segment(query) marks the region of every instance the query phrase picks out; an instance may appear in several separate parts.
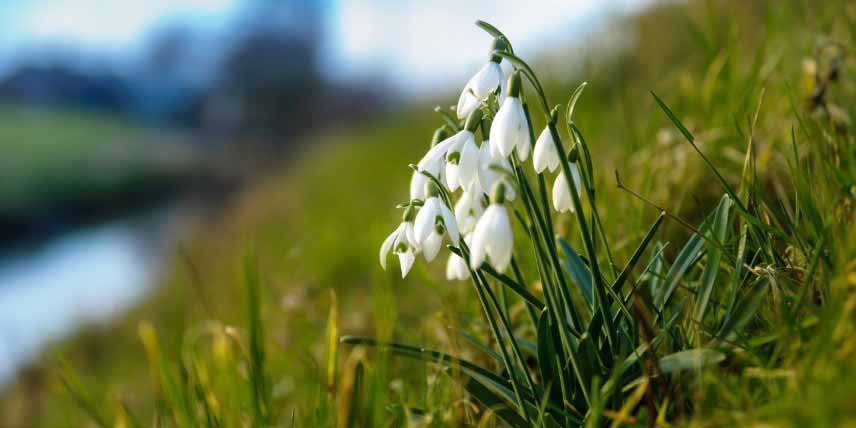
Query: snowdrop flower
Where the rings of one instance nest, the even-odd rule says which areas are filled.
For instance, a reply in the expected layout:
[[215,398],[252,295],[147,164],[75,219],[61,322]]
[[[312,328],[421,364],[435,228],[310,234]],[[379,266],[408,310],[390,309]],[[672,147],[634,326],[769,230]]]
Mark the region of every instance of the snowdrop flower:
[[419,246],[416,242],[414,232],[414,218],[416,215],[415,207],[411,205],[405,211],[403,221],[383,242],[380,251],[380,263],[382,268],[386,271],[387,263],[387,259],[390,252],[399,256],[402,278],[404,279],[414,264],[416,254],[419,252]]
[[482,100],[486,99],[495,88],[500,87],[500,94],[505,93],[505,76],[501,64],[502,58],[493,51],[505,49],[505,43],[500,39],[495,39],[491,52],[489,61],[467,82],[459,98],[457,106],[457,115],[459,119],[466,119],[472,112],[478,108]]
[[[564,170],[557,177],[554,183],[552,191],[553,207],[559,212],[575,212],[575,207],[569,186],[565,177]],[[581,177],[576,162],[576,152],[574,148],[568,159],[574,159],[569,161],[569,168],[579,198],[581,190]]]
[[513,239],[511,224],[507,212],[504,206],[506,185],[503,181],[499,181],[494,187],[490,205],[478,222],[472,235],[472,242],[470,248],[470,265],[473,270],[477,269],[486,261],[499,272],[504,272],[512,259]]
[[479,153],[479,149],[475,142],[474,133],[465,130],[467,133],[461,144],[460,148],[456,147],[450,148],[446,156],[446,166],[445,170],[448,186],[450,191],[456,191],[459,187],[466,189],[471,183],[477,179]]
[[516,150],[521,161],[525,161],[528,157],[531,145],[527,120],[522,103],[519,97],[521,88],[521,79],[518,71],[514,71],[509,78],[508,87],[508,94],[496,115],[490,131],[490,140],[502,157],[511,156],[512,150]]
[[483,204],[483,192],[478,184],[478,180],[475,180],[467,187],[461,197],[455,205],[454,209],[456,221],[459,228],[460,233],[465,234],[472,232],[478,220],[481,216],[485,208]]
[[533,163],[535,171],[540,174],[547,170],[554,172],[560,163],[559,157],[553,137],[548,125],[539,136],[535,144],[533,152]]
[[[414,171],[410,183],[410,200],[420,200],[424,201],[428,197],[425,193],[425,188],[429,179],[426,175],[419,171]],[[442,159],[437,159],[427,165],[423,170],[434,176],[440,181],[444,183],[446,182]],[[445,126],[436,130],[432,139],[431,148],[448,137],[448,133]]]
[[479,109],[475,109],[468,117],[464,129],[449,137],[433,146],[422,158],[417,165],[419,171],[427,171],[428,167],[438,160],[444,161],[450,158],[457,163],[461,160],[461,151],[468,141],[472,141],[475,146],[475,138],[474,133],[480,124],[483,112]]
[[424,255],[426,261],[430,262],[435,258],[440,249],[444,235],[448,235],[453,245],[459,245],[460,237],[456,221],[451,211],[440,199],[437,195],[440,190],[431,182],[428,187],[430,196],[419,211],[414,222],[414,236]]
[[[489,141],[484,141],[480,149],[479,154],[478,181],[482,190],[492,189],[496,182],[502,178],[502,173],[496,170],[498,168],[510,172],[512,171],[510,161],[497,153],[493,153],[492,146]],[[511,201],[514,200],[516,195],[513,187],[508,186],[506,190],[506,199]]]
[[430,178],[420,171],[424,171],[434,176],[442,183],[447,182],[443,165],[442,159],[438,159],[430,164],[424,169],[419,171],[414,171],[410,183],[410,200],[420,200],[424,201],[427,197],[425,190],[427,183],[429,182]]
[[[455,253],[451,253],[447,262],[446,269],[446,278],[449,280],[466,280],[470,277],[470,273],[467,261]],[[469,245],[472,236],[468,235],[464,237],[464,241]]]

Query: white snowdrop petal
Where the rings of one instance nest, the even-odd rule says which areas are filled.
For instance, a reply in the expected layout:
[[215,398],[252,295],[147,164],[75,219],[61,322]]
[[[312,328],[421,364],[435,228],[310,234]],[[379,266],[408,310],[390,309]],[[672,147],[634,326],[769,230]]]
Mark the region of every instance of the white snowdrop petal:
[[434,223],[438,210],[437,206],[440,202],[437,197],[430,197],[425,202],[423,206],[417,214],[414,223],[414,235],[416,242],[422,245],[434,229]]
[[472,92],[470,87],[466,86],[463,90],[459,98],[456,110],[457,117],[462,120],[467,118],[479,105],[479,101],[476,97]]
[[402,278],[405,278],[411,269],[415,261],[415,255],[412,251],[403,252],[398,254],[400,263]]
[[442,245],[442,235],[433,232],[422,242],[421,247],[423,255],[427,262],[431,262],[437,255]]
[[446,231],[450,238],[453,244],[459,245],[460,241],[460,236],[459,231],[456,220],[453,214],[445,204],[440,204],[439,209],[443,219],[445,225]]
[[507,213],[504,207],[500,205],[493,205],[502,210],[494,216],[494,221],[493,225],[494,229],[494,239],[491,246],[491,263],[495,269],[501,273],[505,271],[509,264],[513,253],[513,234]]
[[529,154],[531,150],[531,143],[528,135],[521,138],[516,146],[516,149],[518,157],[521,162],[525,162],[528,158]]
[[483,99],[487,97],[489,93],[500,85],[502,81],[502,71],[499,64],[490,61],[482,67],[478,73],[474,76],[472,84],[470,86],[473,90],[478,98]]
[[533,152],[533,165],[537,173],[541,173],[545,170],[548,170],[553,173],[559,165],[560,161],[550,129],[545,127],[536,142]]
[[471,233],[484,210],[481,200],[483,194],[476,179],[465,191],[454,207],[454,213],[460,233],[465,234]]
[[528,126],[528,124],[522,102],[517,98],[512,98],[512,105],[514,110],[512,126],[510,130],[514,144],[517,149],[518,156],[521,161],[525,161],[528,157],[531,148],[531,144]]
[[506,157],[510,156],[515,144],[514,137],[511,130],[514,126],[515,117],[514,119],[515,110],[513,105],[516,98],[507,98],[502,104],[493,121],[488,139],[495,145],[497,151],[501,157]]
[[412,200],[416,199],[423,200],[425,199],[425,186],[427,182],[428,178],[423,174],[415,170],[411,178],[410,187],[410,199]]
[[455,145],[458,141],[460,133],[456,133],[450,137],[438,143],[429,149],[417,165],[418,169],[427,171],[430,165],[436,162],[441,161],[449,149]]
[[460,166],[456,164],[446,163],[445,170],[446,184],[449,190],[453,192],[457,190],[461,186],[460,177]]
[[573,211],[573,203],[571,197],[569,188],[563,171],[557,175],[552,191],[553,207],[559,212]]
[[479,149],[474,142],[474,138],[470,137],[465,140],[461,149],[461,153],[459,165],[459,182],[460,186],[466,189],[477,177],[479,161]]
[[409,244],[415,250],[413,251],[418,251],[420,246],[415,237],[414,226],[413,222],[404,222],[402,225],[405,227],[403,232],[406,239]]
[[384,240],[380,249],[380,263],[381,267],[385,270],[387,265],[386,260],[402,225],[398,225],[400,226],[395,230]]
[[466,192],[462,196],[456,203],[454,209],[455,218],[461,233],[467,233],[471,231],[474,226],[474,223],[469,213],[471,209],[471,199]]
[[472,235],[472,241],[470,245],[470,267],[474,270],[478,269],[484,261],[486,256],[485,245],[485,241],[488,237],[488,231],[486,230],[486,226],[488,219],[486,220],[487,212],[479,221]]
[[470,278],[470,273],[469,268],[466,261],[462,258],[458,256],[454,256],[456,257],[455,265],[457,269],[457,278],[460,280],[466,280]]
[[459,257],[457,255],[451,254],[447,262],[446,267],[446,276],[447,280],[453,280],[457,279],[457,268],[455,265],[455,257]]
[[502,73],[503,77],[503,81],[507,81],[509,76],[514,70],[513,64],[506,58],[502,58],[500,65],[499,63]]

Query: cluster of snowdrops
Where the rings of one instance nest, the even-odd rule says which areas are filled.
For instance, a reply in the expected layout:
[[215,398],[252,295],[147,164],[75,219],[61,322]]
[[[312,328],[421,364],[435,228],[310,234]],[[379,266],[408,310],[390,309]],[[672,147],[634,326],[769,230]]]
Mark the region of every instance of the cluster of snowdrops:
[[[445,273],[449,280],[465,280],[485,262],[501,273],[506,271],[512,259],[514,238],[506,203],[514,200],[517,192],[513,183],[514,172],[513,165],[523,165],[530,160],[537,174],[559,171],[552,186],[552,207],[559,212],[573,212],[576,208],[572,191],[579,195],[581,183],[577,165],[578,151],[574,146],[562,157],[562,147],[555,130],[556,110],[551,113],[549,122],[532,146],[528,108],[523,100],[521,71],[509,61],[508,42],[502,38],[495,38],[487,63],[465,85],[458,100],[456,111],[457,120],[449,113],[449,123],[435,131],[430,148],[415,166],[410,185],[410,200],[399,207],[404,209],[402,222],[384,241],[380,250],[380,263],[385,270],[390,251],[399,257],[402,278],[407,275],[419,254],[429,263],[436,258],[446,238],[460,251],[450,253]],[[567,168],[560,168],[562,159],[566,160]]]

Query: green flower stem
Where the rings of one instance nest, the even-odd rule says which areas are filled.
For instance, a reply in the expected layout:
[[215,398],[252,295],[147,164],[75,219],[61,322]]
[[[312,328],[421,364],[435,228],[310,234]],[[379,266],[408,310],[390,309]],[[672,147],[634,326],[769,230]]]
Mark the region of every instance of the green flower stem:
[[[609,278],[610,282],[614,281],[619,273],[618,267],[614,261],[608,241],[605,234],[605,230],[595,200],[595,196],[594,187],[591,178],[593,175],[593,166],[588,162],[579,162],[585,169],[581,175],[586,193],[592,212],[593,218],[599,232],[600,238],[603,243],[607,258],[611,268],[612,277]],[[587,154],[588,151],[587,144],[578,128],[573,124],[569,124],[569,130],[570,134],[580,145]]]
[[500,308],[500,304],[488,283],[487,280],[481,272],[477,272],[479,275],[484,288],[494,307],[508,335],[512,345],[512,348],[520,364],[520,368],[523,373],[530,391],[535,392],[535,387],[528,370],[525,359],[518,344],[509,319],[506,315]]
[[[553,268],[546,270],[553,275],[553,283],[557,286],[565,311],[563,311],[563,316],[570,316],[571,323],[576,330],[581,331],[583,324],[570,297],[568,286],[555,248],[554,233],[551,222],[546,221],[537,207],[538,206],[533,192],[515,155],[512,155],[512,163],[521,188],[525,196],[524,201],[528,201],[532,211],[538,219],[538,224],[540,227],[540,234],[546,253],[548,259]],[[547,207],[546,215],[549,216],[549,207]],[[543,190],[541,196],[545,196]]]
[[[538,263],[539,273],[542,279],[542,284],[548,304],[548,314],[559,332],[562,347],[561,351],[565,354],[562,358],[562,363],[569,361],[575,373],[579,387],[586,402],[590,405],[590,399],[588,393],[589,385],[586,384],[581,375],[572,344],[572,339],[568,336],[569,332],[579,339],[581,338],[580,334],[568,329],[568,319],[566,314],[560,311],[556,301],[551,292],[551,288],[557,285],[545,274],[551,270],[547,262],[546,250],[540,245],[543,238],[539,233],[537,227],[533,224],[531,228],[532,241]],[[522,198],[530,217],[534,217],[528,198]],[[559,370],[560,382],[565,385],[563,370]],[[529,188],[524,181],[520,186],[524,189]],[[562,399],[567,403],[571,402],[566,395]],[[531,189],[529,194],[531,198]]]
[[568,161],[567,154],[562,146],[561,139],[554,123],[549,123],[548,128],[553,138],[554,144],[560,158],[560,163],[574,203],[576,216],[578,221],[585,248],[588,256],[596,291],[594,300],[596,309],[601,311],[604,320],[606,336],[609,343],[610,349],[616,350],[617,343],[613,337],[614,327],[611,315],[608,310],[610,305],[605,292],[606,285],[602,277],[591,233],[584,214],[576,185],[572,177]]
[[[492,332],[495,337],[502,356],[503,362],[509,374],[510,380],[515,393],[519,408],[519,413],[529,422],[531,422],[522,394],[522,387],[519,383],[518,376],[514,365],[506,347],[505,342],[495,318],[490,304],[486,298],[486,289],[489,293],[489,285],[483,275],[480,274],[480,270],[475,271],[467,264],[471,278],[474,285],[483,310],[491,328]],[[465,260],[469,260],[469,249],[465,243],[461,242],[460,248]],[[508,335],[511,336],[512,344],[516,354],[520,352],[514,339],[511,330]],[[525,360],[521,360],[522,369],[526,372]],[[502,318],[500,310],[497,304],[496,309]],[[530,387],[530,391],[534,393],[534,389]],[[504,325],[507,329],[511,326]],[[531,386],[531,379],[529,380]]]

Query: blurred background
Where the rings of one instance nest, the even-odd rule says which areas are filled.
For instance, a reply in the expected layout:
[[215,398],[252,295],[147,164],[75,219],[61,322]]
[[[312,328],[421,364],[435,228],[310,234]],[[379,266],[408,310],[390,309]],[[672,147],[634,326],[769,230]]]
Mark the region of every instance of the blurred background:
[[257,177],[284,165],[303,148],[304,135],[360,122],[403,105],[426,100],[455,100],[458,89],[485,60],[490,38],[472,24],[477,19],[489,20],[511,36],[523,57],[574,43],[608,18],[629,13],[644,6],[643,0],[537,2],[522,8],[517,0],[479,2],[395,0],[310,1],[194,0],[116,1],[94,0],[11,0],[0,3],[0,226],[0,385],[4,384],[47,343],[77,330],[81,324],[101,321],[114,316],[149,291],[189,228],[200,217],[216,216],[234,194]]

